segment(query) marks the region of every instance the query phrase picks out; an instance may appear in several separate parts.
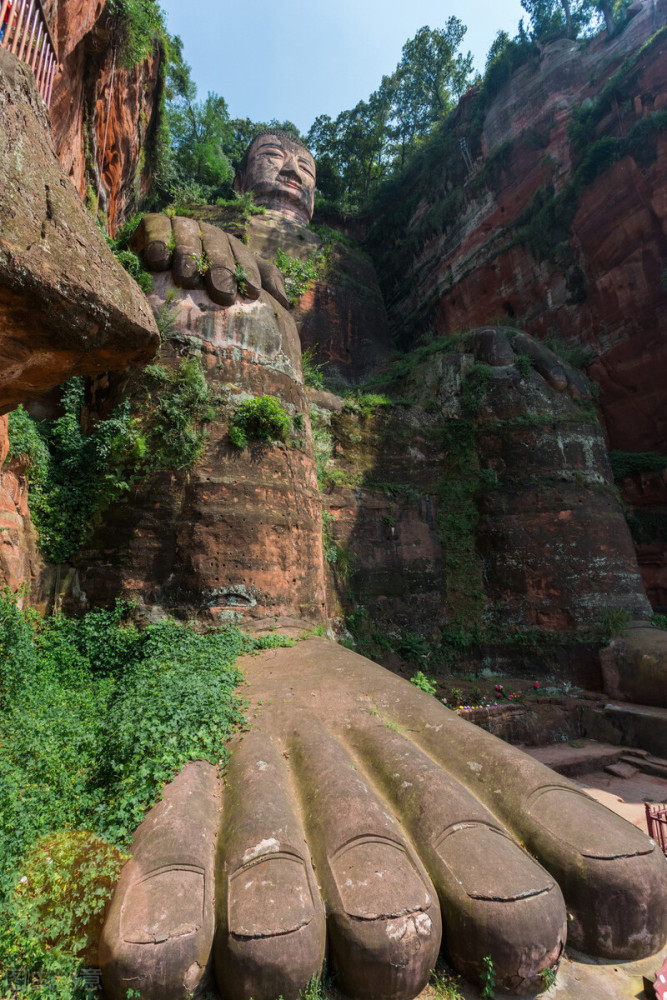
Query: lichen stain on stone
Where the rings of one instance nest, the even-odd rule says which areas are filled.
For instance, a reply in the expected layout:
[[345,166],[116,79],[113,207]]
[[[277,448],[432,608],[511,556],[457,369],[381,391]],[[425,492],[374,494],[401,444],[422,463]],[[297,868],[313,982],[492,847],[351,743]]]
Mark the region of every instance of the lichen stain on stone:
[[243,863],[245,864],[261,856],[280,852],[280,842],[274,838],[270,838],[261,841],[253,848],[247,850],[243,857]]

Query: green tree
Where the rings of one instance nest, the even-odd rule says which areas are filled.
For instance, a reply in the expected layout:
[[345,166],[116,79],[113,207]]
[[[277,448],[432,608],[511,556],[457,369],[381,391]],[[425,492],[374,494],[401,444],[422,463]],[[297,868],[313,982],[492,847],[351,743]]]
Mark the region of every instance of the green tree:
[[539,58],[539,49],[535,41],[530,38],[521,19],[517,35],[511,38],[507,32],[503,31],[498,32],[488,52],[483,82],[484,89],[488,99],[496,94],[518,68],[531,58]]
[[318,160],[318,188],[325,197],[342,199],[346,208],[355,207],[366,198],[373,187],[394,170],[402,168],[410,145],[418,138],[428,133],[437,121],[452,110],[456,100],[470,83],[472,60],[470,53],[464,56],[457,52],[466,31],[465,25],[452,16],[442,29],[423,28],[404,46],[401,60],[392,75],[383,77],[379,88],[365,101],[361,101],[352,109],[343,112],[334,120],[328,115],[318,116],[308,134],[308,141]]
[[603,22],[610,36],[616,31],[624,10],[628,5],[628,0],[521,0],[522,7],[529,14],[534,38],[546,39],[555,34],[564,33],[566,37],[574,39],[583,33],[588,33],[598,29]]
[[111,46],[117,50],[119,63],[128,68],[138,64],[154,53],[157,39],[166,37],[163,13],[156,0],[109,0],[106,11],[110,14]]
[[172,167],[170,178],[172,193],[201,200],[230,195],[234,173],[226,149],[232,145],[234,134],[230,121],[226,102],[222,96],[210,91],[204,101],[197,100],[197,87],[192,79],[190,66],[183,60],[181,39],[177,36],[171,40],[171,58],[168,76],[167,111],[170,136]]
[[411,140],[416,136],[426,134],[437,120],[450,112],[458,99],[469,84],[472,68],[472,56],[469,51],[465,56],[457,52],[468,28],[456,17],[450,17],[444,28],[432,29],[427,26],[423,27],[403,47],[401,60],[396,70],[394,106],[395,116],[398,121],[405,124],[404,134]]
[[[321,115],[315,121],[308,134],[308,143],[317,156],[318,170],[318,188],[329,197],[339,197],[342,192],[347,207],[356,207],[358,203],[368,192],[372,184],[383,176],[387,171],[392,108],[385,92],[381,90],[372,94],[367,102],[362,100],[352,109],[341,113],[334,122],[328,115]],[[320,176],[320,163],[324,163],[323,182],[328,188],[325,193]]]

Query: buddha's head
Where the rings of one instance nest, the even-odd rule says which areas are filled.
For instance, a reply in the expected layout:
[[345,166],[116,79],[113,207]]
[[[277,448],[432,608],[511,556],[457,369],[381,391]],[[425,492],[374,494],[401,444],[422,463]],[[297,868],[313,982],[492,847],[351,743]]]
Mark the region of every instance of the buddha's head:
[[314,158],[306,147],[288,135],[277,130],[272,130],[259,135],[252,141],[240,166],[234,186],[240,192],[252,191],[258,204],[278,211],[298,221],[309,223],[313,213],[316,176]]

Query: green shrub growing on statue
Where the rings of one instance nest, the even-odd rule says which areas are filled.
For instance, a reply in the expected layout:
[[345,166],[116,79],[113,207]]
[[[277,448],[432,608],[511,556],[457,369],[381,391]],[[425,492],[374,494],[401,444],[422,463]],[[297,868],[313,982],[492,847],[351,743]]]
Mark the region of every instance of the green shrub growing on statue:
[[287,442],[292,428],[292,421],[277,398],[270,395],[263,395],[243,401],[232,417],[229,428],[229,438],[232,444],[239,448],[247,448],[250,441],[270,442],[274,441]]
[[185,358],[175,370],[155,363],[144,369],[134,403],[128,399],[120,403],[105,420],[99,420],[86,434],[82,428],[81,413],[85,398],[85,380],[79,377],[71,379],[63,388],[61,403],[63,413],[52,421],[34,421],[21,406],[9,414],[10,458],[25,458],[30,491],[31,514],[39,535],[40,550],[53,563],[65,563],[79,549],[100,511],[125,497],[133,483],[146,479],[152,472],[161,469],[186,471],[202,456],[207,437],[204,424],[215,416],[201,364],[196,358]]
[[316,256],[303,260],[290,256],[278,247],[273,261],[283,274],[284,279],[286,296],[292,305],[296,305],[300,299],[312,286],[318,278],[320,261]]
[[303,378],[305,386],[321,390],[324,389],[324,369],[329,362],[319,362],[315,361],[316,351],[315,347],[308,347],[302,351],[302,368]]

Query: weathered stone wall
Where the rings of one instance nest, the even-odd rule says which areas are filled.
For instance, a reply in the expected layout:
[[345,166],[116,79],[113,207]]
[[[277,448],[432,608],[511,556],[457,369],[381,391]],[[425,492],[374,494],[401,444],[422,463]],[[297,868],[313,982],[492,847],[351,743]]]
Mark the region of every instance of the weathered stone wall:
[[[424,334],[448,334],[503,317],[542,339],[554,336],[571,348],[582,348],[589,356],[588,372],[600,387],[600,403],[612,450],[667,452],[664,388],[667,371],[667,291],[663,277],[667,252],[667,134],[663,123],[667,107],[667,2],[658,0],[633,5],[633,16],[620,34],[609,41],[604,33],[585,45],[563,40],[546,45],[536,66],[532,61],[518,71],[485,108],[474,171],[467,175],[455,141],[450,161],[443,163],[430,189],[405,187],[404,196],[413,200],[404,232],[384,235],[414,247],[414,254],[401,257],[402,272],[384,276],[391,320],[408,346]],[[586,144],[580,150],[568,139],[568,125],[579,108],[594,108],[602,93],[606,96]],[[452,125],[458,135],[475,134],[478,100],[473,92],[464,99]],[[626,141],[603,167],[580,168],[588,155],[604,159],[605,149],[593,146],[599,139]],[[651,570],[643,554],[647,585],[656,595],[656,575],[665,575],[653,550]],[[421,244],[412,239],[426,220],[434,220]],[[667,493],[651,501],[665,509]],[[539,217],[539,209],[547,204],[552,209]]]
[[[132,490],[127,501],[104,513],[102,525],[75,560],[77,575],[68,600],[79,606],[106,604],[118,596],[134,599],[146,616],[174,613],[216,622],[272,615],[290,615],[318,622],[326,616],[320,507],[305,392],[301,378],[299,339],[292,317],[264,291],[256,303],[239,302],[230,308],[215,306],[204,291],[177,291],[175,326],[162,350],[161,363],[173,368],[185,357],[198,357],[204,368],[214,407],[205,454],[188,474],[164,470]],[[247,450],[234,447],[227,436],[229,419],[242,400],[264,394],[276,396],[298,425],[290,443],[252,442]],[[133,398],[133,379],[128,384],[106,390],[99,385],[93,393],[93,412],[104,414],[121,398]],[[163,304],[167,288],[174,288],[168,275],[159,275],[151,302]]]
[[313,348],[318,362],[325,363],[327,379],[352,384],[361,382],[386,361],[391,354],[392,339],[384,302],[372,262],[357,246],[334,237],[330,244],[325,265],[313,288],[303,296],[295,313],[303,348]]
[[389,357],[392,349],[392,338],[383,298],[372,261],[356,242],[335,231],[325,229],[322,237],[269,209],[265,215],[252,217],[247,224],[248,242],[252,251],[271,259],[279,248],[293,257],[318,260],[319,274],[312,287],[302,297],[293,311],[303,349],[312,349],[317,362],[326,365],[326,378],[346,385],[361,382]]
[[61,71],[56,75],[50,111],[55,147],[64,168],[80,195],[94,208],[99,186],[101,210],[106,214],[112,234],[137,209],[140,199],[148,193],[152,180],[151,153],[159,120],[162,89],[161,56],[157,47],[154,55],[136,66],[126,69],[119,58],[114,59],[105,0],[60,0],[57,25]]
[[0,135],[0,159],[3,181],[0,191],[0,412],[6,412],[21,402],[37,397],[77,374],[90,374],[148,361],[160,342],[152,312],[142,292],[111,254],[93,220],[66,179],[52,145],[46,110],[37,90],[30,70],[5,50],[0,50],[0,110],[3,125]]
[[650,614],[632,542],[612,479],[603,435],[580,375],[573,371],[570,392],[555,386],[534,369],[521,371],[513,362],[479,366],[464,337],[457,352],[432,353],[393,389],[402,404],[374,407],[369,413],[324,393],[310,392],[315,444],[319,451],[325,515],[325,547],[330,573],[331,614],[344,618],[363,648],[389,665],[396,665],[395,653],[412,660],[416,649],[409,635],[416,633],[436,651],[443,638],[450,649],[468,650],[471,668],[482,660],[516,670],[554,670],[599,686],[596,634],[608,610],[626,610],[632,617],[647,618]]

